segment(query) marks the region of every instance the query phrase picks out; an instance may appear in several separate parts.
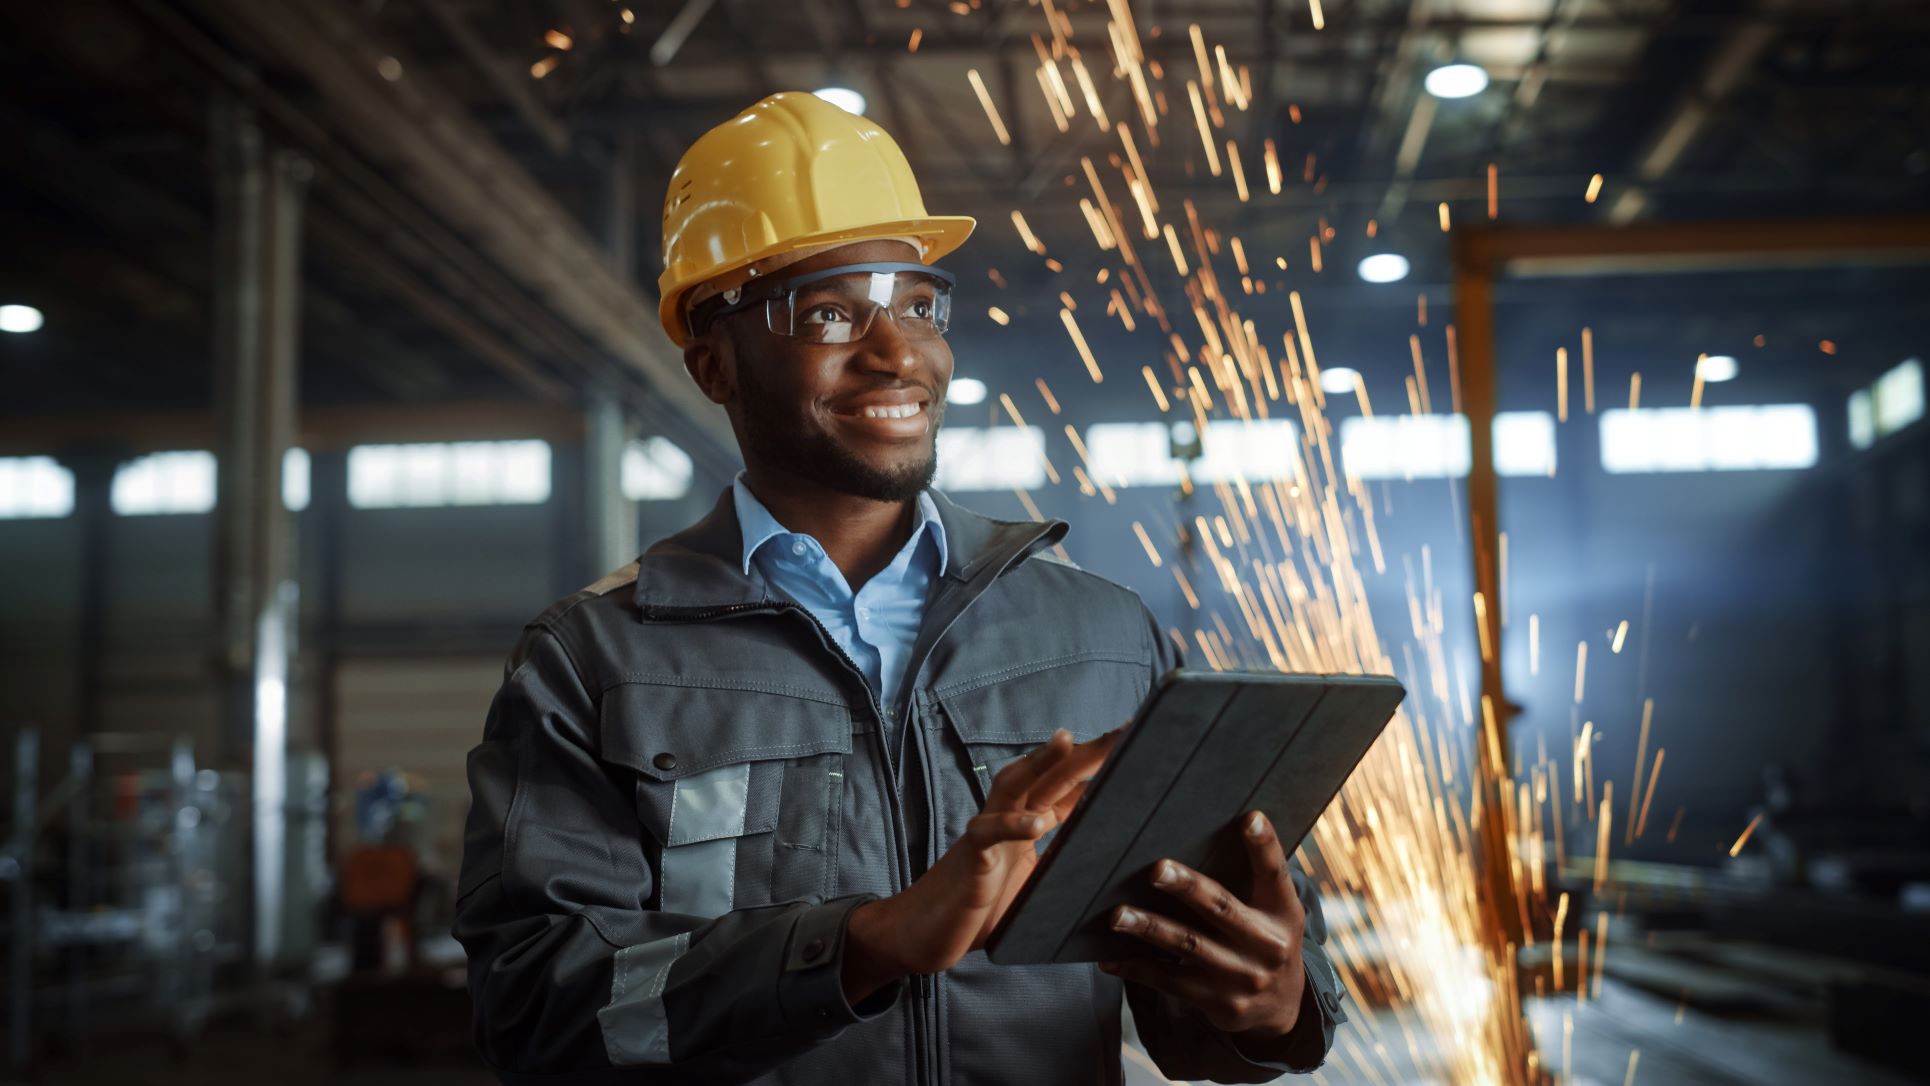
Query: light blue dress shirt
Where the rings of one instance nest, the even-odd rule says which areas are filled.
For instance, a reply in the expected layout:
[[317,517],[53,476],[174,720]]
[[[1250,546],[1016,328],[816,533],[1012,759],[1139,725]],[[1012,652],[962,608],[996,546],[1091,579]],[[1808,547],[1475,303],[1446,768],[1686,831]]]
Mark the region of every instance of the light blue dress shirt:
[[947,565],[947,545],[944,529],[929,493],[921,492],[916,503],[917,521],[910,536],[888,565],[855,592],[815,538],[787,530],[750,491],[741,472],[733,483],[734,505],[742,530],[744,574],[748,575],[754,561],[772,587],[808,610],[861,670],[888,717],[896,711],[896,702],[932,584]]

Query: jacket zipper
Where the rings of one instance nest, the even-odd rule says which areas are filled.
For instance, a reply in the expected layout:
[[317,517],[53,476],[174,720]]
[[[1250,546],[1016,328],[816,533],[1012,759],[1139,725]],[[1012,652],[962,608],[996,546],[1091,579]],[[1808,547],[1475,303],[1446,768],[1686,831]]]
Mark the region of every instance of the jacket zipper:
[[[896,891],[908,887],[910,880],[909,845],[903,820],[902,803],[888,726],[881,706],[862,670],[833,638],[818,619],[802,606],[791,601],[776,601],[726,605],[721,607],[653,610],[651,614],[683,621],[702,621],[758,612],[772,614],[795,613],[805,618],[818,633],[823,644],[832,651],[863,688],[878,728],[879,746],[884,762],[884,774],[891,815],[889,822],[897,864]],[[928,1007],[931,991],[930,977],[919,973],[917,984],[918,998],[913,1004],[915,1047],[914,1056],[915,1080],[920,1083],[933,1081],[928,1067],[931,1025]]]
[[[860,668],[809,610],[791,601],[777,600],[706,608],[651,608],[650,615],[683,620],[699,621],[754,612],[775,613],[793,612],[808,620],[822,641],[861,684],[879,731],[891,817],[890,822],[898,867],[896,889],[905,889],[911,881],[909,851],[892,740],[883,709]],[[913,1006],[915,1047],[914,1058],[916,1082],[936,1084],[937,1072],[935,1064],[940,1032],[935,1003],[936,977],[920,973],[917,977],[917,999]],[[908,674],[907,690],[901,702],[904,729],[916,725],[909,710],[915,695],[916,683],[932,650],[982,592],[982,588],[967,599],[934,638],[912,672]],[[1041,531],[1012,552],[984,582],[986,586],[1038,550],[1045,533]],[[929,771],[921,791],[927,807],[926,833],[935,833],[939,818]],[[918,739],[921,765],[930,766],[930,752],[921,730]]]

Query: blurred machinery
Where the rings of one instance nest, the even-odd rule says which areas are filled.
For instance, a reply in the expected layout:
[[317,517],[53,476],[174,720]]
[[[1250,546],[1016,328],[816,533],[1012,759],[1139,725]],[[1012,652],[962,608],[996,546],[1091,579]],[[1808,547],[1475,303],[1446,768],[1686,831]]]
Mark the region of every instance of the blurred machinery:
[[[248,954],[246,775],[198,766],[191,741],[168,735],[98,734],[70,747],[67,775],[49,789],[40,788],[40,733],[28,727],[15,735],[12,819],[0,868],[9,907],[6,911],[8,1062],[16,1070],[26,1068],[44,1045],[112,1032],[161,1032],[183,1045],[221,1012],[259,1006],[262,989]],[[291,757],[288,886],[283,898],[286,963],[305,963],[314,957],[328,875],[323,848],[326,766],[317,755]],[[307,1009],[306,978],[295,974],[275,986],[290,1011]]]

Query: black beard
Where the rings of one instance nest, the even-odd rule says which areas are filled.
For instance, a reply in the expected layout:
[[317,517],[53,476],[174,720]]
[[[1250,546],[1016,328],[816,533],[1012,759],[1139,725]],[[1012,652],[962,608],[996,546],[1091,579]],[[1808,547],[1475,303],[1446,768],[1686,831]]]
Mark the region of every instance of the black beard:
[[823,430],[796,416],[792,407],[769,398],[748,372],[754,365],[738,367],[739,407],[747,458],[774,465],[830,490],[879,502],[902,502],[914,499],[932,483],[936,468],[936,436],[943,419],[943,402],[934,398],[926,407],[930,415],[929,452],[922,460],[897,469],[882,469],[862,459]]

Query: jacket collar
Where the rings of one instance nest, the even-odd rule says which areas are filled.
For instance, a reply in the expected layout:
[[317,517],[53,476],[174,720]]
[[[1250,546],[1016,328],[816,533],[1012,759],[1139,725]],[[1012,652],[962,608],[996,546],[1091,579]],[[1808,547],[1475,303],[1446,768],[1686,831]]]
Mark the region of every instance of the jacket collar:
[[[731,489],[725,488],[709,514],[692,526],[653,545],[639,559],[633,601],[647,619],[652,613],[775,603],[776,599],[755,563],[746,574],[743,564],[743,536]],[[1066,521],[1016,522],[994,519],[958,506],[938,490],[928,490],[947,540],[944,579],[967,583],[995,562],[1001,568],[1032,551],[1059,542],[1070,528]]]

